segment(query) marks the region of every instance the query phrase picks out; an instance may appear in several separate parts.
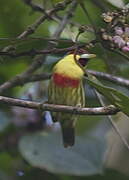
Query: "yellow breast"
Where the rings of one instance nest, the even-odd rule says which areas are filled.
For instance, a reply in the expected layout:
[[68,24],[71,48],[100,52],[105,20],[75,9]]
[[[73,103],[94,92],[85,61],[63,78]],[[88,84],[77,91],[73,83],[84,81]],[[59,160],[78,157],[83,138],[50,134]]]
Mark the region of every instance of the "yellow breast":
[[[76,63],[74,59],[74,55],[72,54],[66,56],[62,59],[54,66],[53,71],[56,73],[62,74],[62,75],[77,79],[82,79],[82,78],[84,74],[83,68],[82,70],[81,67]],[[78,55],[76,57],[78,60],[80,56]]]

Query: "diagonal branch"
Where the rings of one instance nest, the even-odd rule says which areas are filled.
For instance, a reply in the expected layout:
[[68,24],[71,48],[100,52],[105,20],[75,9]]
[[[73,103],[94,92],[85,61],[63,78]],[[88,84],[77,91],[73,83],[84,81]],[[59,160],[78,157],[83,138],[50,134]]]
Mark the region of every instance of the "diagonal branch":
[[56,34],[60,34],[62,31],[62,29],[63,31],[66,25],[67,25],[70,20],[70,19],[73,15],[73,13],[74,13],[78,3],[77,2],[76,0],[73,0],[72,4],[71,2],[71,6],[66,12],[66,14],[62,20],[59,24],[59,26],[58,30],[55,35],[56,37]]
[[[37,11],[43,13],[48,16],[48,14],[47,14],[45,9],[40,5],[37,4],[30,0],[23,0],[23,1],[26,5],[30,6],[33,11]],[[51,19],[51,15],[50,17],[47,17]]]
[[[46,16],[47,14],[48,19],[56,21],[58,23],[62,22],[63,18],[61,16],[57,15],[57,12],[56,12],[50,16],[49,17],[46,11],[48,10],[45,10],[45,8],[39,5],[34,3],[33,1],[23,0],[25,4],[26,4],[31,7],[33,11],[37,11],[45,14]],[[79,27],[82,25],[76,22],[72,22],[69,18],[69,24],[73,25],[79,28]],[[89,31],[93,31],[92,28],[88,28],[87,30]],[[75,2],[77,0],[73,1]],[[67,11],[66,14],[67,16]],[[71,12],[73,12],[72,10]],[[74,10],[75,12],[75,9]]]
[[107,80],[114,83],[119,85],[122,86],[129,88],[129,80],[118,76],[114,76],[114,75],[102,72],[100,72],[92,70],[87,70],[88,73],[90,73],[95,76],[102,79]]
[[[58,11],[63,10],[68,6],[66,5],[68,5],[73,1],[71,0],[65,0],[63,1],[58,3],[54,6],[55,7],[47,11],[45,11],[45,14],[38,18],[32,25],[28,26],[28,28],[17,37],[17,39],[21,39],[25,38],[30,35],[34,33],[36,30],[45,20],[50,19],[51,16]],[[10,45],[6,47],[3,49],[3,52],[11,51],[9,50],[12,49],[12,45]]]
[[21,34],[18,36],[18,39],[24,38],[31,34],[35,32],[35,31],[39,26],[40,25],[48,18],[52,17],[50,16],[52,15],[56,12],[60,10],[64,10],[68,4],[69,4],[73,1],[71,0],[65,0],[67,1],[60,2],[55,5],[55,7],[45,12],[45,15],[43,15],[38,19],[30,26]]

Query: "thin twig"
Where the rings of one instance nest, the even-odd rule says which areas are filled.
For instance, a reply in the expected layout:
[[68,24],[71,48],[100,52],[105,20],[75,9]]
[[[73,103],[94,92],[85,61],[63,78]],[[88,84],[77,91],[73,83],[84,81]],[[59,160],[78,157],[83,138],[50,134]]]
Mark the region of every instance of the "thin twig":
[[[38,50],[32,49],[28,51],[25,51],[20,53],[10,52],[4,51],[0,52],[0,55],[3,56],[9,56],[14,58],[16,57],[27,56],[25,55],[30,56],[32,56],[42,54],[59,53],[65,51],[63,52],[67,52],[75,49],[75,47],[69,47],[71,48],[67,48],[63,50],[64,49],[55,49],[55,48],[47,50]],[[66,14],[63,19],[60,23],[56,31],[53,36],[55,39],[59,39],[58,38],[64,29],[65,27],[68,23],[70,19],[73,15],[74,10],[75,11],[77,5],[77,1],[75,0],[71,3],[71,6],[66,13]],[[23,36],[22,38],[22,34],[20,37],[20,39],[25,37]]]
[[[54,8],[51,9],[47,11],[45,11],[45,15],[43,15],[36,20],[32,25],[28,26],[28,28],[20,34],[17,38],[18,39],[26,38],[28,36],[34,33],[37,29],[43,22],[49,18],[49,20],[51,16],[55,13],[57,13],[57,11],[64,10],[67,6],[68,5],[73,1],[71,0],[65,0],[62,2],[60,2],[55,5]],[[13,46],[11,45],[8,46],[3,49],[3,52],[7,52],[11,49],[12,49]]]
[[69,23],[70,19],[71,17],[72,19],[73,13],[74,13],[78,3],[77,2],[76,0],[73,0],[72,4],[71,2],[71,6],[66,12],[66,14],[63,19],[60,23],[58,28],[58,32],[57,30],[55,35],[56,37],[56,34],[60,34],[62,32],[62,28],[64,31],[65,26]]
[[[38,36],[34,37],[28,37],[20,39],[14,38],[7,38],[1,37],[0,40],[3,40],[1,41],[5,40],[6,43],[7,41],[14,44],[15,42],[18,43],[16,42],[21,42],[35,40],[35,41],[38,40],[52,41],[57,42],[72,43],[73,43],[73,41],[69,39],[57,39],[49,37],[41,37]],[[89,28],[90,31],[90,27],[86,27]]]
[[26,5],[30,6],[33,11],[37,11],[42,13],[47,16],[48,16],[48,18],[52,19],[50,18],[52,17],[47,15],[49,14],[46,13],[46,11],[42,6],[35,3],[33,1],[23,0],[23,1]]
[[[50,16],[49,17],[48,15],[45,9],[39,5],[34,3],[33,1],[29,1],[29,2],[25,0],[24,0],[25,4],[29,5],[34,11],[37,11],[45,14],[46,16],[47,14],[47,17],[50,19],[48,20],[53,20],[57,22],[58,23],[62,22],[63,18],[61,16],[57,15],[57,13],[56,12]],[[79,28],[79,27],[82,25],[76,22],[73,22],[70,20],[69,19],[69,24],[73,25]],[[94,31],[90,28],[86,30],[88,30],[88,31],[92,32]]]
[[30,26],[21,34],[18,36],[18,40],[19,39],[26,37],[31,34],[35,32],[35,31],[39,26],[40,25],[48,18],[50,18],[51,15],[60,10],[64,10],[68,4],[69,4],[73,1],[71,0],[65,0],[67,1],[60,2],[55,5],[55,7],[50,10],[49,10],[45,13],[46,14],[42,16],[38,19]]
[[[0,51],[0,56],[8,56],[14,58],[25,56],[32,56],[46,54],[51,54],[55,53],[53,54],[65,53],[75,49],[75,46],[71,46],[71,47],[59,49],[57,48],[53,48],[53,46],[50,50],[49,48],[44,50],[37,50],[33,49],[26,51],[18,53],[12,52],[6,52]],[[83,44],[78,47],[84,47],[85,45]]]

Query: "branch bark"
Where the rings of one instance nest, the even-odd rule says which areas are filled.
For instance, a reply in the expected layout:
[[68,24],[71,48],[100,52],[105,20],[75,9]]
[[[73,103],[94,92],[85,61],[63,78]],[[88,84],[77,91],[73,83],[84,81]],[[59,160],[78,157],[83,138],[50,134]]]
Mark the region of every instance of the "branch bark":
[[112,105],[107,106],[103,107],[87,108],[81,108],[70,106],[61,105],[49,104],[45,103],[43,104],[39,102],[37,102],[25,100],[18,99],[12,98],[1,96],[0,97],[0,103],[6,104],[12,106],[19,106],[21,107],[35,109],[45,111],[63,112],[74,114],[87,115],[113,115],[120,111],[119,109]]
[[114,76],[114,75],[102,72],[99,72],[91,70],[88,70],[86,71],[97,77],[102,79],[107,80],[114,83],[119,85],[122,86],[129,88],[129,80],[118,76]]
[[[70,46],[72,47],[64,48],[60,49],[56,48],[41,50],[37,50],[33,49],[26,51],[18,53],[5,51],[4,53],[4,51],[0,51],[0,56],[7,56],[15,58],[17,57],[26,56],[33,56],[37,55],[50,54],[54,53],[55,54],[64,53],[68,52],[72,50],[75,50],[76,47],[74,46]],[[79,47],[83,47],[87,45],[82,44],[84,45],[80,45]]]

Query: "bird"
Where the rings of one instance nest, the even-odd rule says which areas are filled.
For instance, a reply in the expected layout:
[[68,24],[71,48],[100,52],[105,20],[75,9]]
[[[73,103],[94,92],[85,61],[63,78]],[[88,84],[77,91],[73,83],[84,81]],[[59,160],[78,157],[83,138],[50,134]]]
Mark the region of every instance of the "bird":
[[[88,52],[83,49],[79,49],[74,55],[74,52],[70,52],[55,64],[52,71],[52,75],[48,86],[48,103],[52,104],[63,105],[79,107],[85,107],[85,93],[83,83],[83,78],[85,74],[85,69],[89,60],[90,59],[96,57],[96,55],[87,53]],[[76,120],[78,119],[78,115],[74,114],[74,111],[73,114],[72,114],[64,112],[52,112],[51,115],[52,113],[53,122],[59,122],[61,126],[62,136],[63,143],[64,147],[69,147],[74,145],[75,141],[75,128]]]

